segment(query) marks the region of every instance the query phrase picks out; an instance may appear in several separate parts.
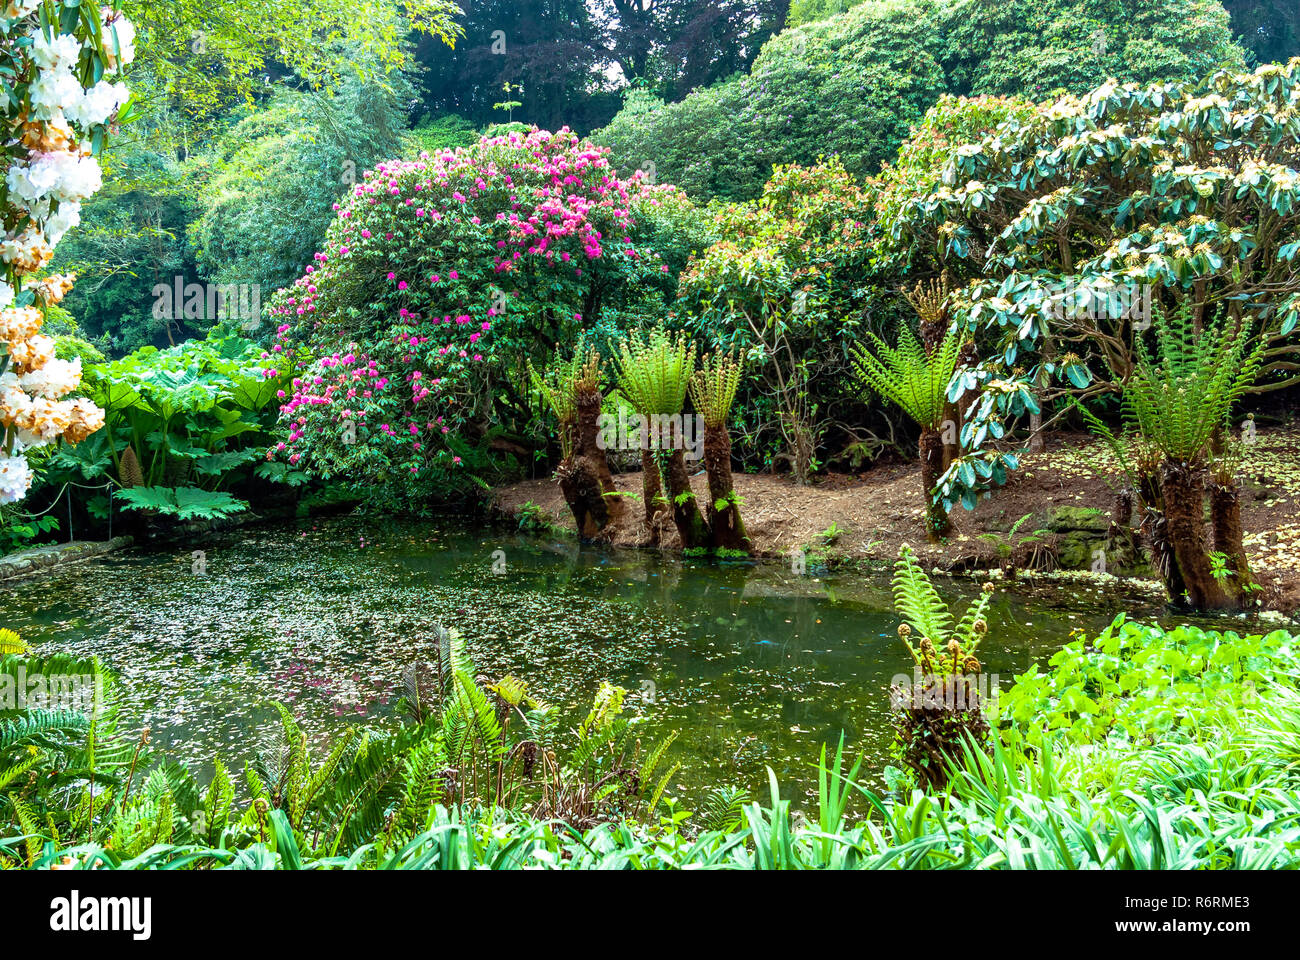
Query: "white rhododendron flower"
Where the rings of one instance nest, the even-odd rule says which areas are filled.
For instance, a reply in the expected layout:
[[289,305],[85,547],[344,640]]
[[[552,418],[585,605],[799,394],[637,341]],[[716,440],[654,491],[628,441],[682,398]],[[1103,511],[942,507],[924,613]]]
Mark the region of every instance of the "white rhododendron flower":
[[14,502],[22,499],[26,494],[32,482],[32,474],[26,459],[22,456],[5,456],[0,452],[0,504]]
[[48,240],[51,245],[57,244],[68,230],[80,224],[80,204],[72,201],[61,203],[57,211],[45,221],[45,230]]
[[123,85],[102,81],[86,91],[78,103],[65,109],[65,115],[68,120],[83,127],[89,127],[106,122],[111,115],[129,98],[129,93]]
[[64,70],[43,71],[29,89],[35,116],[40,119],[58,119],[63,117],[64,110],[79,103],[83,94],[83,89],[80,83],[70,71]]
[[0,242],[0,259],[15,265],[24,272],[33,272],[48,262],[52,252],[44,236],[33,226],[29,226],[20,234],[7,236],[5,240]]
[[[4,222],[16,226],[9,233],[0,232],[0,258],[8,267],[8,276],[0,282],[0,349],[7,357],[6,369],[0,376],[0,504],[22,499],[30,487],[33,475],[22,451],[59,440],[76,444],[104,426],[104,411],[87,398],[63,399],[82,384],[82,361],[57,359],[54,340],[39,333],[45,309],[62,300],[76,279],[74,274],[56,274],[29,285],[36,297],[29,306],[13,307],[25,278],[46,267],[63,235],[80,222],[80,203],[102,188],[102,171],[89,145],[130,96],[125,86],[102,79],[85,88],[75,71],[87,51],[97,55],[110,74],[134,59],[135,29],[126,17],[108,8],[100,9],[103,31],[87,37],[79,19],[72,33],[46,33],[60,25],[31,29],[22,45],[14,44],[18,80],[10,94],[11,102],[31,106],[5,118],[5,142],[11,145],[5,176]],[[25,17],[39,8],[39,0],[0,0],[4,16],[14,21]],[[10,38],[22,36],[11,23]]]
[[[134,26],[125,15],[115,14],[106,7],[101,12],[104,17],[105,33],[105,51],[110,62],[109,69],[116,70],[118,66],[130,64],[135,56],[135,45],[136,31]],[[115,34],[117,42],[117,48],[120,52],[120,64],[112,41]]]
[[89,197],[102,187],[102,174],[98,161],[93,157],[64,152],[44,155],[43,159],[55,167],[58,173],[58,179],[52,193],[60,201],[80,201]]
[[79,357],[71,361],[60,360],[56,358],[49,361],[41,368],[22,375],[19,382],[23,390],[29,394],[50,399],[61,398],[79,386],[82,378],[82,363]]
[[31,59],[44,70],[70,70],[75,67],[80,57],[81,45],[78,39],[70,34],[64,34],[49,40],[39,28],[32,33],[33,43],[31,50]]
[[12,19],[17,19],[25,16],[35,11],[39,4],[40,0],[10,0],[5,7],[5,16]]
[[42,164],[39,159],[45,155],[37,155],[34,163],[18,162],[12,164],[7,175],[7,182],[11,193],[26,203],[28,207],[44,198],[53,190],[59,179],[59,170],[53,165],[48,163]]
[[12,165],[7,176],[10,191],[22,199],[31,211],[36,204],[50,196],[63,202],[77,202],[90,196],[102,187],[102,172],[95,158],[65,151],[36,154],[28,163],[16,163]]

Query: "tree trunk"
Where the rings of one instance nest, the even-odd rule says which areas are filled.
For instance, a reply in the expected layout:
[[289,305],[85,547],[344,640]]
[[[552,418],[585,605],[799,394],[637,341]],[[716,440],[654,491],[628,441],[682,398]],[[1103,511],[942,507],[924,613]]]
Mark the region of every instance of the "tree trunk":
[[1168,521],[1165,516],[1159,476],[1153,468],[1150,472],[1143,472],[1139,477],[1138,497],[1147,511],[1138,529],[1147,535],[1150,542],[1152,563],[1162,580],[1173,603],[1181,605],[1186,588],[1169,537]]
[[944,455],[944,445],[939,432],[926,426],[922,431],[919,444],[919,452],[921,463],[921,477],[926,506],[926,523],[927,535],[934,541],[947,535],[951,530],[951,524],[947,514],[941,504],[935,503],[931,495],[942,473],[942,466]]
[[592,539],[609,521],[609,509],[598,475],[596,466],[591,459],[583,456],[575,456],[560,464],[556,471],[562,493],[573,514],[579,537],[584,540]]
[[1182,577],[1189,605],[1196,609],[1209,610],[1229,608],[1232,604],[1221,584],[1213,576],[1204,533],[1204,479],[1200,468],[1184,463],[1166,461],[1161,468],[1161,489],[1169,542],[1177,568]]
[[684,551],[708,547],[708,529],[700,511],[690,484],[683,451],[678,448],[660,452],[661,461],[665,462],[666,481],[674,523],[678,531]]
[[[967,390],[959,399],[956,404],[948,404],[945,411],[945,417],[951,419],[953,430],[951,437],[945,437],[944,470],[946,471],[953,461],[961,456],[961,445],[960,434],[970,409],[978,398],[980,392]],[[958,357],[957,369],[974,366],[978,361],[978,354],[973,340],[969,340],[962,344]]]
[[1241,518],[1241,492],[1239,484],[1232,478],[1218,478],[1209,485],[1213,547],[1215,551],[1225,556],[1227,569],[1232,570],[1233,576],[1228,580],[1229,592],[1237,596],[1239,601],[1245,596],[1244,588],[1253,581],[1244,546],[1244,531]]
[[641,453],[641,465],[642,469],[644,517],[653,543],[658,541],[658,527],[657,518],[662,509],[663,488],[658,465],[654,453],[643,442]]
[[602,492],[607,495],[607,515],[611,519],[622,514],[623,505],[610,469],[606,452],[599,444],[602,401],[599,391],[580,391],[577,397],[577,443],[576,454],[590,461]]
[[944,419],[941,425],[941,431],[940,435],[943,442],[942,459],[942,471],[946,472],[954,460],[960,456],[960,432],[962,414],[957,405],[953,403],[946,403],[944,407]]
[[1042,428],[1042,413],[1030,413],[1030,429],[1031,433],[1028,445],[1028,451],[1031,453],[1044,453],[1046,448],[1045,439]]
[[[751,545],[744,528],[738,505],[735,501],[733,478],[731,468],[731,443],[727,425],[705,425],[704,457],[710,495],[707,513],[711,544],[716,549],[750,552]],[[717,508],[719,503],[726,503],[722,509]]]

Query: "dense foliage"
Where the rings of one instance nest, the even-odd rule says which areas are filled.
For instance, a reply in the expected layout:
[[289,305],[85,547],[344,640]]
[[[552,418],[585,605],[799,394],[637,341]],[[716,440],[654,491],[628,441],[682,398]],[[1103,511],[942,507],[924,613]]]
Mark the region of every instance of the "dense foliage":
[[[1090,395],[1115,391],[1134,366],[1132,342],[1151,326],[1151,312],[1162,303],[1203,312],[1223,309],[1250,322],[1255,335],[1265,340],[1257,390],[1278,390],[1293,384],[1300,300],[1292,264],[1300,249],[1293,239],[1300,175],[1292,165],[1300,129],[1292,115],[1299,63],[1268,65],[1249,75],[1222,71],[1197,84],[1105,84],[1085,97],[1067,97],[1045,106],[1026,119],[1011,117],[987,138],[956,149],[936,187],[915,197],[893,224],[892,234],[934,265],[970,277],[957,319],[979,342],[982,360],[953,381],[950,399],[979,395],[979,406],[963,427],[965,449],[979,459],[984,438],[1001,436],[1007,416],[1039,405],[1025,396],[1031,389],[1047,400],[1062,393]],[[945,495],[952,501],[988,486],[959,460],[946,478]]]
[[[1265,4],[1200,0],[651,0],[370,4],[365,17],[336,0],[274,4],[252,24],[237,6],[122,0],[140,24],[76,0],[15,0],[2,10],[7,129],[0,292],[0,552],[61,533],[51,511],[66,497],[71,536],[126,527],[146,537],[288,500],[319,482],[345,485],[372,509],[416,511],[466,500],[525,473],[553,475],[584,541],[632,527],[647,545],[674,534],[685,554],[744,560],[754,551],[732,470],[786,469],[803,485],[823,471],[917,451],[923,508],[901,523],[935,541],[988,539],[1008,558],[1019,526],[966,538],[952,512],[998,492],[1055,421],[1084,422],[1106,440],[1121,475],[1107,541],[1145,546],[1172,604],[1205,611],[1252,606],[1259,591],[1244,544],[1241,403],[1300,387],[1300,59],[1245,66],[1294,46],[1296,16]],[[0,866],[221,868],[522,867],[1254,868],[1300,866],[1298,637],[1114,622],[1091,641],[1080,636],[996,698],[977,692],[993,582],[959,616],[943,599],[909,546],[900,550],[893,585],[903,651],[942,703],[894,703],[895,760],[880,791],[859,782],[864,761],[822,748],[817,808],[797,812],[771,772],[763,801],[719,785],[688,812],[673,794],[672,734],[652,743],[608,682],[572,731],[515,676],[479,677],[452,630],[403,678],[405,719],[388,730],[348,727],[319,753],[289,709],[280,707],[281,733],[236,778],[218,757],[209,783],[123,731],[118,683],[97,661],[30,653],[14,632],[0,629],[0,695],[25,678],[90,685],[96,704],[0,704]],[[635,449],[642,467],[639,517],[612,474]],[[247,313],[213,315],[216,290],[253,290]],[[707,502],[683,450],[697,419]],[[119,81],[139,42],[138,92],[143,121]],[[609,443],[609,415],[641,435]]]
[[[322,757],[314,757],[302,729],[287,708],[279,705],[281,734],[245,767],[239,786],[218,757],[209,782],[201,788],[192,771],[153,751],[146,732],[133,742],[120,725],[118,683],[93,660],[31,656],[11,630],[0,636],[8,648],[0,662],[0,684],[27,683],[26,692],[39,688],[39,705],[0,710],[0,819],[6,826],[0,858],[30,865],[43,855],[42,839],[85,838],[111,846],[122,859],[145,855],[164,844],[200,844],[255,849],[269,841],[280,856],[331,857],[356,853],[370,863],[384,860],[424,831],[436,804],[528,811],[539,818],[562,818],[578,827],[626,818],[651,818],[679,765],[663,760],[673,737],[650,743],[638,737],[642,719],[625,713],[623,689],[603,683],[576,731],[561,730],[553,708],[531,696],[524,681],[509,675],[489,684],[477,679],[456,632],[439,630],[426,661],[413,665],[404,680],[406,723],[396,732],[349,730],[333,741]],[[74,690],[85,702],[72,706],[64,704]]]
[[750,199],[757,196],[772,167],[788,163],[813,164],[821,155],[838,154],[848,169],[861,177],[893,157],[913,125],[942,94],[1013,94],[1039,100],[1065,89],[1081,94],[1114,75],[1139,82],[1198,78],[1219,65],[1244,66],[1242,51],[1233,41],[1225,11],[1213,0],[1178,0],[1156,6],[1141,0],[963,0],[954,4],[932,0],[892,0],[861,4],[845,14],[782,32],[766,44],[747,76],[716,89],[701,90],[673,105],[637,99],[595,137],[611,147],[620,167],[652,163],[660,176],[699,198]]
[[[740,869],[1190,869],[1294,868],[1300,851],[1300,818],[1294,805],[1300,706],[1294,687],[1298,639],[1284,631],[1255,635],[1139,625],[1120,618],[1091,641],[1080,638],[1052,657],[1049,670],[1032,667],[999,699],[997,732],[986,753],[971,745],[951,765],[946,789],[879,794],[858,783],[861,760],[848,764],[843,747],[820,757],[818,803],[803,816],[771,776],[768,796],[752,800],[734,791],[714,790],[693,813],[673,802],[663,815],[588,823],[554,808],[493,803],[495,785],[546,790],[549,775],[538,768],[528,779],[482,777],[481,803],[455,803],[446,788],[467,779],[418,776],[455,735],[467,738],[485,773],[528,755],[500,744],[491,700],[505,704],[509,725],[527,737],[517,682],[482,690],[464,673],[439,718],[387,738],[350,735],[316,766],[302,754],[299,728],[286,716],[287,747],[249,766],[246,792],[220,767],[211,787],[201,792],[186,769],[140,757],[137,790],[128,799],[122,784],[132,757],[130,742],[101,746],[98,773],[106,788],[93,816],[74,784],[85,772],[87,727],[81,715],[0,718],[0,757],[26,753],[23,770],[10,779],[0,855],[18,864],[80,868],[388,869],[660,869],[683,866]],[[618,715],[597,701],[573,756],[617,763]],[[11,790],[19,776],[38,769],[48,772],[39,795]],[[3,671],[42,665],[12,654],[0,662]]]
[[276,352],[301,343],[314,359],[298,370],[283,410],[291,431],[277,453],[326,477],[334,475],[415,483],[413,490],[448,489],[466,458],[480,459],[490,438],[522,428],[533,415],[526,389],[526,363],[575,338],[583,329],[612,330],[630,318],[657,316],[674,290],[675,277],[649,240],[656,237],[654,207],[685,203],[671,188],[650,185],[638,174],[621,180],[603,153],[564,130],[554,134],[537,130],[483,138],[476,146],[409,161],[383,163],[366,174],[342,203],[316,261],[298,281],[274,296],[269,312],[279,331]]

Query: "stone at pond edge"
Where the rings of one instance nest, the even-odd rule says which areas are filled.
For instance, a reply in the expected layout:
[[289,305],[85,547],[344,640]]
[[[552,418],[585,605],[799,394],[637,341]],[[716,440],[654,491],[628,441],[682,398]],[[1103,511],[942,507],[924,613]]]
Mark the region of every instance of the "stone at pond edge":
[[134,542],[131,536],[121,536],[108,541],[74,541],[70,543],[44,545],[0,558],[0,581],[22,577],[106,554],[129,546]]

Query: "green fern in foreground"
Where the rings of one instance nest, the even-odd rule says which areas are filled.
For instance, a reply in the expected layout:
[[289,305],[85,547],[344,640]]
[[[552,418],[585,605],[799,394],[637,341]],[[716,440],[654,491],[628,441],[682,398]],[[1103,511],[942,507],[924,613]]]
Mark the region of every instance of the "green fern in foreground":
[[[992,594],[992,584],[986,584],[979,598],[971,604],[956,624],[947,604],[939,595],[909,546],[904,545],[895,564],[892,586],[896,611],[905,619],[898,631],[917,664],[928,670],[936,667],[938,672],[950,672],[962,668],[972,659],[987,631],[986,613]],[[920,638],[915,645],[908,639],[914,631]]]

